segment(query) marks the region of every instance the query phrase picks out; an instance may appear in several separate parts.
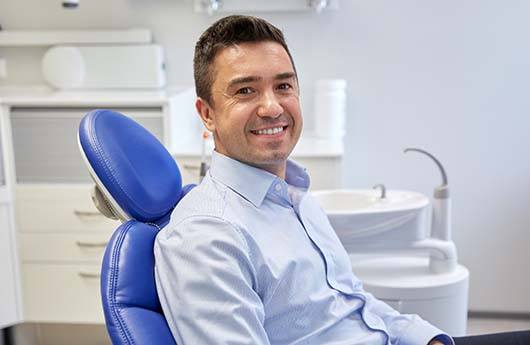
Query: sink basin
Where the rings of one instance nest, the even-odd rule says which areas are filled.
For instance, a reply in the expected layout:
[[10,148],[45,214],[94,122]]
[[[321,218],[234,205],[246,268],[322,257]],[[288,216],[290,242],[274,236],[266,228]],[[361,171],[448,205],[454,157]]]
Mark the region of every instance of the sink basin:
[[387,190],[386,198],[382,199],[380,190],[356,189],[347,190],[341,189],[339,190],[324,190],[311,192],[318,201],[327,215],[330,222],[344,246],[350,251],[382,247],[392,247],[425,239],[429,235],[430,229],[429,219],[430,205],[428,197],[416,192],[399,190]]

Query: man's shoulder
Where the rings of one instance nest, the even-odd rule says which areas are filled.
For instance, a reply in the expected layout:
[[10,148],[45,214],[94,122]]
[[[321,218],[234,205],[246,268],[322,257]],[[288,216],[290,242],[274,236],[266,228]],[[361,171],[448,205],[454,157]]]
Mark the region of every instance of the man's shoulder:
[[192,189],[184,198],[182,198],[173,211],[171,217],[171,223],[175,224],[180,222],[187,218],[194,217],[208,217],[223,218],[227,206],[226,199],[227,188],[210,180],[200,184]]
[[[189,245],[193,243],[196,245],[202,245],[215,241],[226,243],[236,243],[239,245],[246,243],[246,237],[240,223],[234,215],[234,204],[237,204],[237,200],[234,201],[234,196],[226,186],[209,180],[202,183],[191,190],[177,205],[173,211],[171,217],[170,222],[158,233],[155,247],[159,247],[171,242]],[[178,241],[173,241],[176,237]]]
[[204,219],[220,221],[229,224],[239,224],[241,219],[245,218],[244,214],[249,211],[248,205],[237,194],[224,184],[216,182],[207,176],[203,182],[191,190],[177,205],[172,213],[170,222],[167,226],[174,229],[180,225],[178,224],[200,221]]

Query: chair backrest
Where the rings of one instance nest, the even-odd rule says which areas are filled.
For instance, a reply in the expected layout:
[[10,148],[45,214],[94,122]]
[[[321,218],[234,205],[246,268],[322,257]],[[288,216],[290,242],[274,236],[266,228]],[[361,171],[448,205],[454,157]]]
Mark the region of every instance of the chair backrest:
[[79,147],[88,169],[96,185],[93,194],[93,199],[99,209],[108,216],[121,220],[122,224],[115,231],[106,248],[101,271],[101,294],[106,326],[113,344],[175,344],[160,305],[155,284],[153,247],[156,234],[169,221],[170,213],[178,202],[194,185],[181,187],[181,177],[177,164],[161,143],[149,132],[133,120],[119,113],[108,110],[94,110],[85,115],[81,121],[78,134]]

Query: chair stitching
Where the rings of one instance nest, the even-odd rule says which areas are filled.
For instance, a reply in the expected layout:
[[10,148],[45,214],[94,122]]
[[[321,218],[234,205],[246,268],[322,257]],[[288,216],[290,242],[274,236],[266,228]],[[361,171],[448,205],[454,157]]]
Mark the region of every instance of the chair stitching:
[[[111,302],[112,308],[110,309],[113,314],[119,325],[120,335],[124,341],[128,344],[134,344],[134,342],[127,327],[123,321],[121,314],[115,308],[121,305],[115,301],[115,290],[117,283],[117,274],[111,269],[111,284],[109,288],[110,290]],[[117,248],[112,253],[112,262],[111,266],[114,266],[115,262],[117,265],[117,254],[123,242],[126,233],[130,230],[131,224],[127,222],[125,229],[121,234],[117,242]]]

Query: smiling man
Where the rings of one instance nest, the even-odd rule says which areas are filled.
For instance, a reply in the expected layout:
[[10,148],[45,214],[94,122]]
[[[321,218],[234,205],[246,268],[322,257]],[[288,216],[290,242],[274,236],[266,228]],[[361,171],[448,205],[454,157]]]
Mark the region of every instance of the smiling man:
[[348,256],[321,209],[308,192],[309,177],[304,169],[288,159],[300,136],[303,123],[300,106],[298,80],[293,60],[280,30],[262,19],[245,16],[231,16],[219,20],[203,33],[196,45],[194,64],[197,96],[196,107],[206,128],[213,133],[215,148],[210,169],[201,184],[192,190],[176,207],[169,223],[158,235],[155,247],[157,291],[171,331],[179,345],[260,345],[264,344],[367,345],[397,344],[406,345],[453,344],[453,340],[440,330],[415,315],[402,315],[364,291],[362,285],[353,273]]
[[[197,90],[204,96],[197,99],[196,107],[207,129],[213,132],[216,152],[236,160],[267,171],[284,179],[286,160],[300,137],[302,125],[298,86],[294,66],[286,49],[279,42],[263,40],[255,42],[239,42],[225,47],[212,57],[214,62],[198,69],[196,76],[198,83]],[[203,56],[196,56],[196,64],[208,63]],[[202,78],[207,78],[204,92],[199,85]]]

